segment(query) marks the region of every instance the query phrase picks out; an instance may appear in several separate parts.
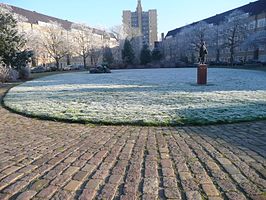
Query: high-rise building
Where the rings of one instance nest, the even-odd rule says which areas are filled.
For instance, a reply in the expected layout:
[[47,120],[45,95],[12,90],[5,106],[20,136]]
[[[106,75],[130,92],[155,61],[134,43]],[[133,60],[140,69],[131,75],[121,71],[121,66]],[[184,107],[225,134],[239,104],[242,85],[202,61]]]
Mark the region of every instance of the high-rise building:
[[123,24],[126,29],[127,33],[132,36],[141,36],[142,42],[142,44],[146,44],[150,46],[152,49],[154,46],[154,42],[158,40],[157,37],[157,10],[155,9],[149,10],[146,12],[142,10],[141,1],[142,0],[138,0],[138,4],[135,12],[132,12],[128,10],[123,11]]

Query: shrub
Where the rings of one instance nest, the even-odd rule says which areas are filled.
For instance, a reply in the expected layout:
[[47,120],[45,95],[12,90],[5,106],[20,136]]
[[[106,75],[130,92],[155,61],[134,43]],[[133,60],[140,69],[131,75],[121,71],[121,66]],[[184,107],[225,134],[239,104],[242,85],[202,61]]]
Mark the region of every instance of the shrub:
[[141,64],[145,65],[150,62],[151,62],[152,58],[151,57],[151,52],[148,46],[148,45],[145,44],[142,48],[141,52],[140,57]]
[[10,67],[7,67],[2,64],[0,64],[0,82],[15,81],[19,78],[19,73],[15,70]]
[[19,74],[20,78],[26,80],[30,78],[31,71],[29,66],[24,66],[26,67],[21,67],[20,71],[19,69]]

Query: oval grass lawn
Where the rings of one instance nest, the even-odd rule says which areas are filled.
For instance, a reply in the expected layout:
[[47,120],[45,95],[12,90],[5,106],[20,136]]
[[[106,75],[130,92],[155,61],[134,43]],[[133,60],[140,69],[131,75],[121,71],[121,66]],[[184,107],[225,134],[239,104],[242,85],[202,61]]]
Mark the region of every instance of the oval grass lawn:
[[128,70],[115,70],[110,74],[90,74],[87,72],[81,72],[61,74],[46,77],[26,82],[9,90],[4,99],[5,106],[19,113],[44,119],[62,120],[85,123],[110,124],[157,125],[177,125],[192,124],[197,125],[221,123],[228,123],[261,119],[266,119],[266,72],[248,70],[232,69],[208,69],[208,85],[199,87],[196,83],[196,68],[175,68],[173,69],[150,69]]

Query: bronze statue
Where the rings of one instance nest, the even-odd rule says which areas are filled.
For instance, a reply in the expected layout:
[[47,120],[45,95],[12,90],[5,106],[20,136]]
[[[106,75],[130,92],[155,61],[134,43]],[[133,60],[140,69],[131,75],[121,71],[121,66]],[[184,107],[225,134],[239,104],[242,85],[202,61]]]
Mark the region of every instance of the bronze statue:
[[201,64],[205,64],[205,58],[208,53],[205,42],[203,41],[200,48],[199,55],[199,63]]

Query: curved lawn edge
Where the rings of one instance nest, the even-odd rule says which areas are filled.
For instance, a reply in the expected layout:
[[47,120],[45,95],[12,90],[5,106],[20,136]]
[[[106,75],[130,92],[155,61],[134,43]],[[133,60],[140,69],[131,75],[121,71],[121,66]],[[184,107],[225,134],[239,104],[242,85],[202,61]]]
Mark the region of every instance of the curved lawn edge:
[[80,124],[90,125],[94,125],[121,126],[151,126],[155,127],[164,126],[168,126],[172,127],[179,126],[198,126],[219,125],[233,124],[235,123],[248,122],[261,121],[266,120],[266,117],[252,117],[239,119],[223,120],[212,121],[204,120],[196,120],[184,119],[174,122],[165,122],[161,123],[155,122],[145,122],[141,120],[137,121],[127,122],[116,122],[100,120],[98,121],[88,120],[76,119],[62,118],[45,115],[31,114],[26,112],[22,112],[18,110],[14,109],[10,107],[5,104],[5,97],[8,92],[14,87],[15,87],[21,84],[19,84],[11,87],[6,91],[2,97],[1,102],[2,107],[11,112],[17,114],[27,117],[41,120],[57,122],[71,123]]
[[[41,120],[59,122],[72,123],[89,125],[96,126],[94,125],[121,126],[128,126],[126,125],[135,126],[153,126],[157,127],[162,126],[169,126],[173,127],[178,126],[197,126],[218,125],[222,125],[238,123],[245,122],[251,122],[262,121],[266,120],[266,116],[260,116],[256,117],[256,116],[252,117],[252,116],[232,119],[233,118],[227,119],[220,119],[214,120],[200,119],[178,118],[178,120],[166,121],[156,122],[158,121],[145,121],[141,120],[129,121],[117,121],[119,122],[111,121],[107,121],[99,119],[98,121],[87,119],[74,119],[63,117],[52,116],[48,113],[49,114],[41,114],[28,112],[27,110],[23,111],[17,109],[7,105],[5,99],[6,96],[12,88],[19,86],[29,81],[26,81],[14,85],[10,87],[6,90],[2,96],[0,103],[2,107],[11,112],[27,117]],[[51,74],[40,77],[31,79],[30,81],[35,80],[41,79],[45,77],[57,76],[59,74]],[[70,72],[73,73],[81,73],[79,72]]]

